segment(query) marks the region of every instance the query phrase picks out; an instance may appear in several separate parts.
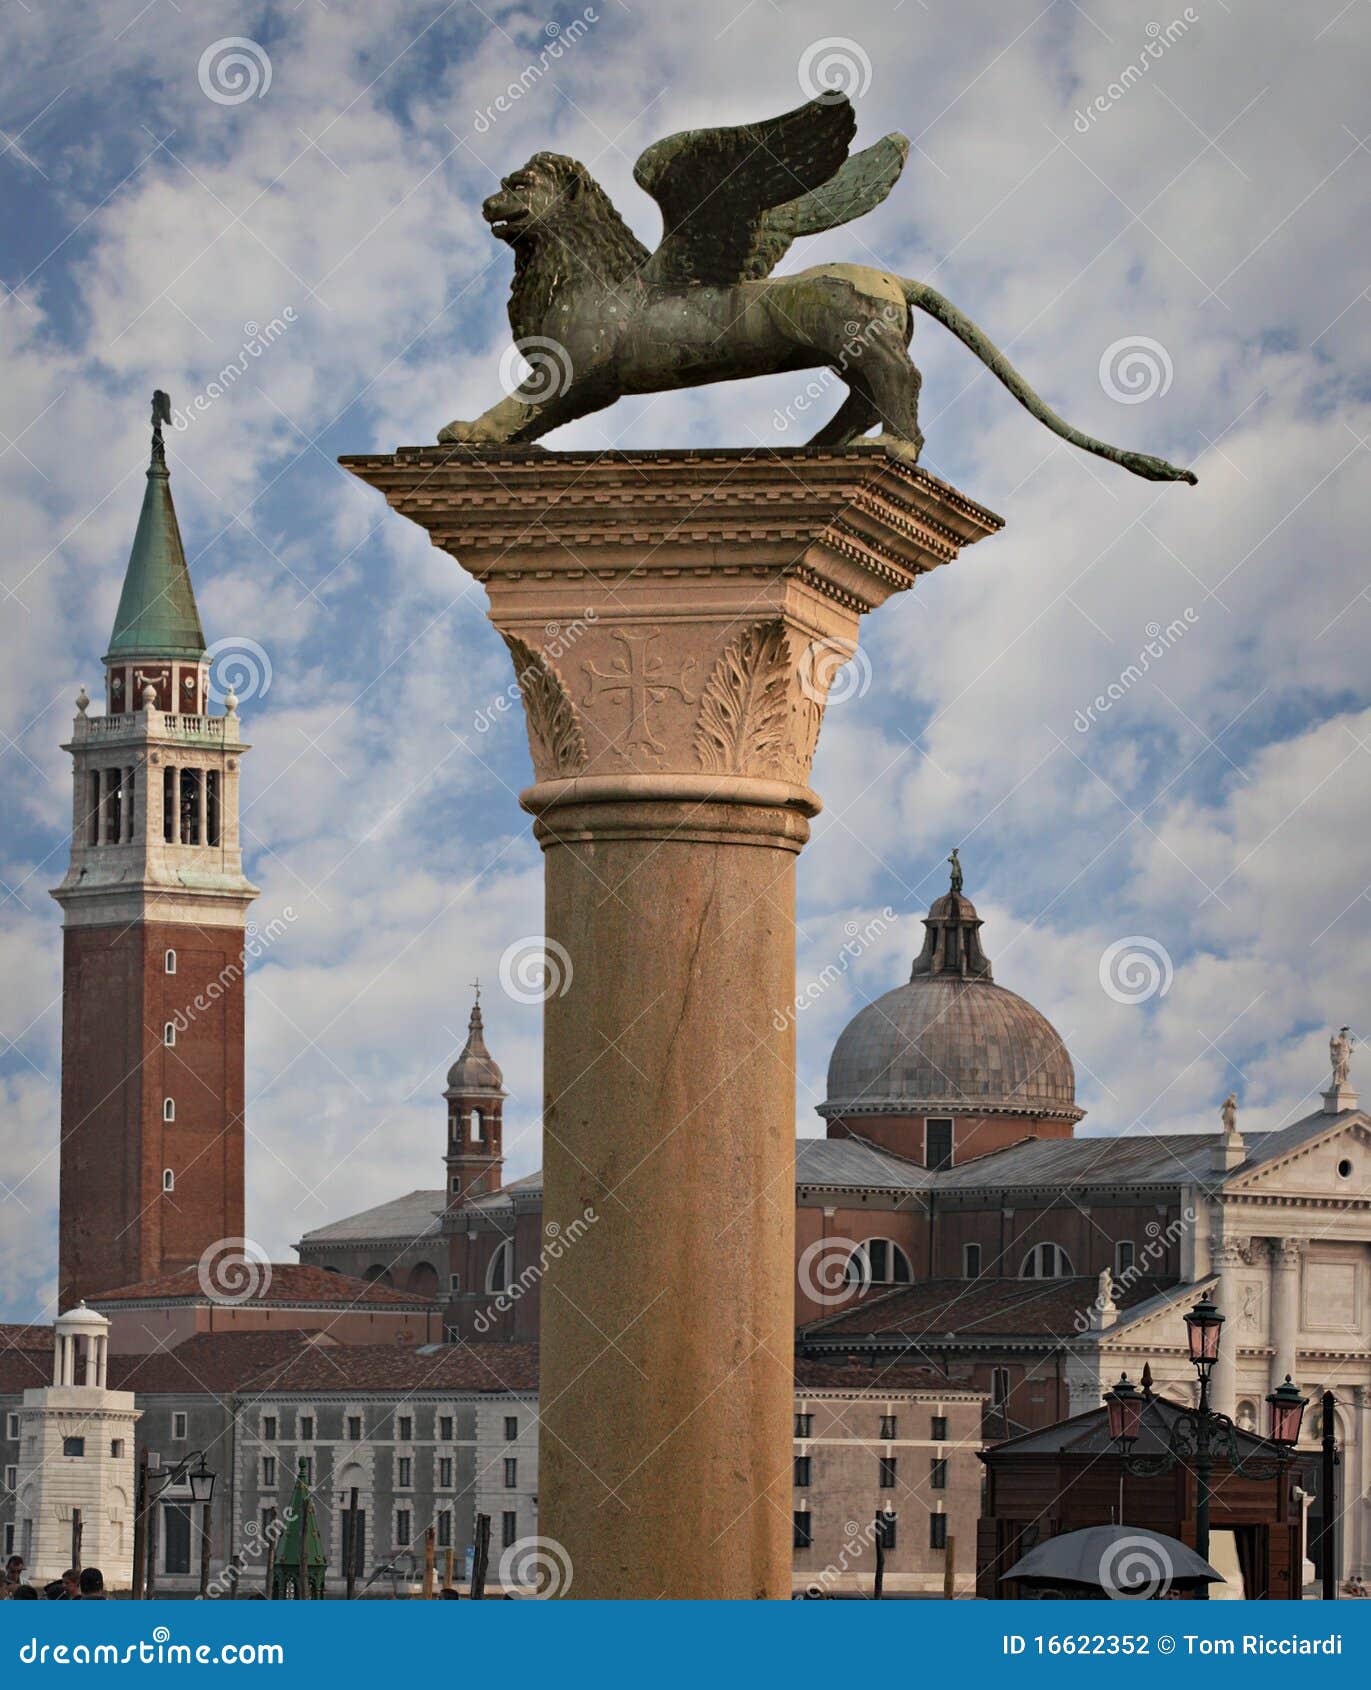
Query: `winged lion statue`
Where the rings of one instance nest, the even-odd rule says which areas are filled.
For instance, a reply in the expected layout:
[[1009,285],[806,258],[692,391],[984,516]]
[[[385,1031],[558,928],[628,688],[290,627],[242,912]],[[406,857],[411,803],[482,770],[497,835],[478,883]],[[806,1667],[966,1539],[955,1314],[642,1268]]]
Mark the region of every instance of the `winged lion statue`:
[[977,325],[932,287],[871,265],[828,264],[777,277],[772,272],[795,240],[848,223],[879,205],[899,178],[910,143],[897,133],[849,156],[857,119],[845,95],[824,95],[784,115],[760,123],[682,132],[651,145],[635,163],[634,178],[659,204],[664,236],[651,254],[631,232],[586,167],[569,157],[541,151],[503,181],[482,207],[493,235],[513,248],[515,264],[508,319],[530,371],[516,389],[473,421],[452,421],[439,433],[440,442],[481,447],[533,442],[544,433],[632,395],[827,366],[848,386],[847,398],[809,444],[828,447],[848,446],[877,428],[876,440],[915,460],[923,443],[917,413],[921,376],[908,354],[915,307],[934,317],[963,342],[1032,414],[1065,440],[1148,479],[1196,482],[1196,475],[1156,457],[1111,446],[1072,427],[1047,406]]

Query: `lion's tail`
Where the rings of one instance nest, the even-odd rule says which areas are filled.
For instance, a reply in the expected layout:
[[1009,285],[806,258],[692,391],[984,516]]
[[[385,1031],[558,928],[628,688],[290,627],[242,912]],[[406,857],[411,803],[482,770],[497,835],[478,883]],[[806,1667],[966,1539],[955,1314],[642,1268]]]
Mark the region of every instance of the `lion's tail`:
[[941,294],[926,284],[904,278],[902,284],[907,302],[931,315],[963,342],[990,370],[1033,416],[1073,445],[1114,462],[1148,480],[1198,482],[1195,474],[1151,455],[1124,450],[1094,438],[1074,428],[1047,406],[979,327]]

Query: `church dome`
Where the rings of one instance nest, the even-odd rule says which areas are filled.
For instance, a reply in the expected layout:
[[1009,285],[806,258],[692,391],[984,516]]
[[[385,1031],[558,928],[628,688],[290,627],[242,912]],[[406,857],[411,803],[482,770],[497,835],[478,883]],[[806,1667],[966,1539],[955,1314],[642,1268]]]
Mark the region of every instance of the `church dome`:
[[482,1017],[478,996],[470,1014],[468,1038],[456,1061],[447,1073],[447,1093],[463,1096],[479,1093],[494,1093],[504,1096],[502,1071],[491,1056],[484,1042]]
[[954,859],[952,889],[934,902],[925,921],[926,939],[908,983],[883,995],[858,1013],[839,1036],[830,1058],[826,1101],[819,1112],[827,1117],[953,1113],[1007,1114],[1075,1121],[1085,1113],[1076,1106],[1073,1064],[1052,1023],[1026,1000],[996,983],[980,942],[981,919],[961,890],[961,869]]

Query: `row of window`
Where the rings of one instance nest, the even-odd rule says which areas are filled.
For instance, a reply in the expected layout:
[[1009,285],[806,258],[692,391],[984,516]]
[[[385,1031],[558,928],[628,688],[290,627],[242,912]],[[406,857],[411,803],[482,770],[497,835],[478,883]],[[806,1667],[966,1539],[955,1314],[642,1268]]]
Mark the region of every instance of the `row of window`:
[[[845,1273],[847,1284],[858,1287],[913,1284],[913,1273],[909,1257],[901,1246],[889,1239],[872,1238],[857,1246],[848,1257]],[[1066,1250],[1054,1242],[1043,1242],[1031,1247],[1020,1263],[1019,1276],[1023,1278],[1053,1278],[1074,1276],[1075,1268]],[[1132,1273],[1136,1262],[1135,1243],[1130,1240],[1118,1240],[1115,1246],[1114,1274],[1118,1276]],[[963,1277],[978,1278],[983,1270],[983,1245],[970,1241],[963,1246]]]
[[[898,1458],[881,1456],[878,1460],[878,1483],[880,1489],[897,1489]],[[793,1457],[793,1483],[796,1488],[809,1488],[812,1483],[813,1456],[802,1455]],[[947,1488],[948,1463],[946,1458],[937,1457],[930,1460],[929,1469],[930,1489],[941,1490]]]
[[[813,1547],[814,1515],[810,1509],[798,1509],[793,1512],[793,1548],[799,1550]],[[883,1511],[876,1519],[877,1538],[883,1548],[888,1551],[897,1547],[898,1518],[893,1511]],[[947,1514],[935,1512],[928,1515],[928,1548],[945,1550],[947,1546]],[[851,1522],[845,1522],[845,1536],[850,1535]]]
[[[813,1437],[813,1411],[799,1411],[794,1416],[794,1436],[798,1441]],[[880,1415],[879,1438],[884,1439],[895,1439],[898,1435],[898,1417],[890,1412]],[[948,1421],[946,1416],[936,1415],[930,1417],[930,1438],[934,1441],[946,1441],[948,1434]]]
[[[410,1456],[401,1456],[396,1459],[395,1489],[402,1490],[413,1489],[414,1458]],[[260,1489],[267,1490],[274,1489],[278,1482],[278,1459],[274,1456],[262,1456],[260,1460]],[[454,1481],[454,1460],[450,1457],[440,1457],[436,1464],[437,1471],[436,1488],[444,1489],[452,1488]],[[307,1485],[314,1484],[314,1456],[302,1456],[291,1466],[290,1477],[301,1473]],[[518,1458],[505,1458],[503,1462],[503,1487],[509,1489],[518,1489]],[[67,1443],[82,1443],[81,1439],[68,1439]]]
[[[302,1414],[298,1418],[295,1442],[313,1443],[316,1433],[316,1420],[312,1414]],[[395,1442],[411,1443],[414,1438],[414,1418],[408,1415],[394,1416]],[[452,1442],[455,1436],[455,1417],[443,1414],[437,1418],[437,1442]],[[345,1419],[346,1442],[363,1442],[363,1417],[349,1414]],[[278,1417],[267,1413],[261,1418],[260,1435],[264,1442],[276,1442],[278,1435]],[[504,1441],[516,1441],[519,1435],[519,1421],[516,1415],[504,1417]],[[187,1415],[178,1411],[173,1414],[173,1439],[185,1439]]]

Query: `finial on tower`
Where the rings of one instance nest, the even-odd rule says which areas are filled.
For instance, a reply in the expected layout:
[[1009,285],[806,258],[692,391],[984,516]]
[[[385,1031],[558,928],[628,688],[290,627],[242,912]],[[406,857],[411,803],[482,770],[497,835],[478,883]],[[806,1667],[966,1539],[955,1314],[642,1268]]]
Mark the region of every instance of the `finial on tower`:
[[165,449],[162,431],[163,423],[170,424],[172,419],[169,395],[164,391],[159,389],[154,392],[152,400],[152,459],[154,463],[165,464]]

